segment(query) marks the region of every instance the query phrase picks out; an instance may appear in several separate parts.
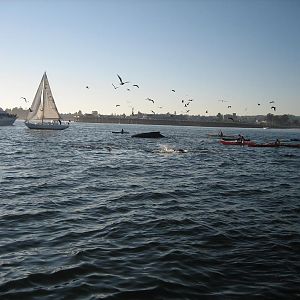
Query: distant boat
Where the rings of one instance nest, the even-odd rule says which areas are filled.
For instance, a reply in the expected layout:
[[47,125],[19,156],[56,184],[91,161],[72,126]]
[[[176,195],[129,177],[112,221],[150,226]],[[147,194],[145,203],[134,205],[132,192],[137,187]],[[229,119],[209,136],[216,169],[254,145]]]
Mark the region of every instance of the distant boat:
[[120,131],[112,131],[112,133],[119,134],[127,134],[130,132],[126,131],[124,131],[123,129]]
[[50,87],[47,76],[45,71],[43,75],[42,79],[30,108],[26,119],[25,124],[29,129],[34,129],[57,130],[61,130],[65,129],[69,127],[69,123],[61,121],[61,117],[57,109]]
[[1,108],[0,109],[0,126],[9,126],[13,125],[13,124],[17,118],[17,115],[13,114],[10,114],[5,111]]
[[243,140],[245,141],[237,140],[232,140],[228,141],[221,139],[220,142],[221,144],[226,145],[238,145],[242,146],[249,145],[254,145],[255,143],[251,141],[247,141]]

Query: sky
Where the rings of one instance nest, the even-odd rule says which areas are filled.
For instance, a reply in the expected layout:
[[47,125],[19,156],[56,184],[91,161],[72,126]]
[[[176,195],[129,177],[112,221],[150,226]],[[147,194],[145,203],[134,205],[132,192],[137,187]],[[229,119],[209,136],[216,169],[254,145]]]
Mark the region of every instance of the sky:
[[[0,0],[0,107],[5,108],[21,107],[29,109],[43,74],[46,70],[56,104],[60,113],[77,112],[89,113],[96,110],[101,114],[127,114],[140,112],[147,113],[171,113],[195,115],[210,115],[235,113],[239,115],[252,115],[272,113],[300,115],[300,0],[121,0]],[[120,86],[117,74],[130,83]],[[193,99],[188,107],[183,107],[188,99]],[[112,83],[120,88],[115,90]],[[276,106],[275,112],[270,108]],[[145,99],[153,99],[154,103]],[[139,88],[132,86],[138,84]]]

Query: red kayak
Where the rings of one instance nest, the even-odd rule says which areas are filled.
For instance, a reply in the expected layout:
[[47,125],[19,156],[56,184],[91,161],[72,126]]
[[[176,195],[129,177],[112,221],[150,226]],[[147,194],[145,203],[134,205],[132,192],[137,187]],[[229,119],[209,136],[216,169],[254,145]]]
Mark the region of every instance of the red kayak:
[[224,145],[238,145],[242,146],[255,144],[254,142],[250,141],[245,141],[247,140],[242,141],[236,140],[220,140],[220,143]]

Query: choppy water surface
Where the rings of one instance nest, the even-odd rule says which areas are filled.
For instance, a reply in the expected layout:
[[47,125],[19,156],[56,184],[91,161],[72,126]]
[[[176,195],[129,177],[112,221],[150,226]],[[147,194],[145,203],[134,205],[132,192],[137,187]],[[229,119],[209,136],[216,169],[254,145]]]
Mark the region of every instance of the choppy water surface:
[[[207,138],[207,133],[217,132],[214,128],[91,124],[73,124],[68,130],[55,132],[28,130],[20,121],[14,127],[0,127],[0,204],[0,299],[294,299],[300,296],[300,150],[289,148],[253,148],[221,145],[214,139]],[[225,134],[242,133],[254,139],[273,142],[277,137],[282,139],[299,138],[300,132],[295,130],[231,129],[224,129]],[[130,138],[132,134],[146,131],[161,131],[167,138],[156,140]],[[129,134],[111,134],[123,127]],[[185,149],[185,154],[173,150]]]

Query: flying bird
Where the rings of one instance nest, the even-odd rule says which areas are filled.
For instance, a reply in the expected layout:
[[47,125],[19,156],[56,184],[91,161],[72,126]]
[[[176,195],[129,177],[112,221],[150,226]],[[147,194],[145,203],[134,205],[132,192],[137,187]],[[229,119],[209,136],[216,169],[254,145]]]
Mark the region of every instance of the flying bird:
[[191,110],[187,110],[186,113],[187,113]]
[[137,87],[138,89],[139,87],[139,85],[135,84],[133,86]]
[[118,77],[120,81],[120,85],[125,85],[123,84],[129,83],[129,81],[123,82],[121,77],[117,74]]
[[173,89],[170,91],[175,92],[175,90]]
[[127,91],[130,91],[129,87],[128,89],[127,87]]
[[208,110],[206,110],[206,115],[208,112]]
[[151,101],[153,104],[154,102],[154,100],[149,98],[146,98],[146,100]]
[[231,108],[231,105],[228,105],[228,108]]
[[272,106],[271,109],[274,109],[272,110],[276,111],[276,107],[274,106]]
[[223,103],[224,102],[229,102],[225,100],[218,100],[218,101]]
[[25,97],[21,97],[20,99],[24,99],[26,103],[28,102],[26,98]]
[[275,102],[276,101],[271,101],[269,102],[270,104]]
[[119,107],[121,105],[117,104],[116,107]]
[[260,106],[260,103],[258,103],[258,106]]
[[154,114],[156,113],[152,110],[150,111]]
[[112,84],[115,90],[116,89],[120,87],[116,87],[112,82]]
[[86,86],[86,89],[89,89],[89,86]]

